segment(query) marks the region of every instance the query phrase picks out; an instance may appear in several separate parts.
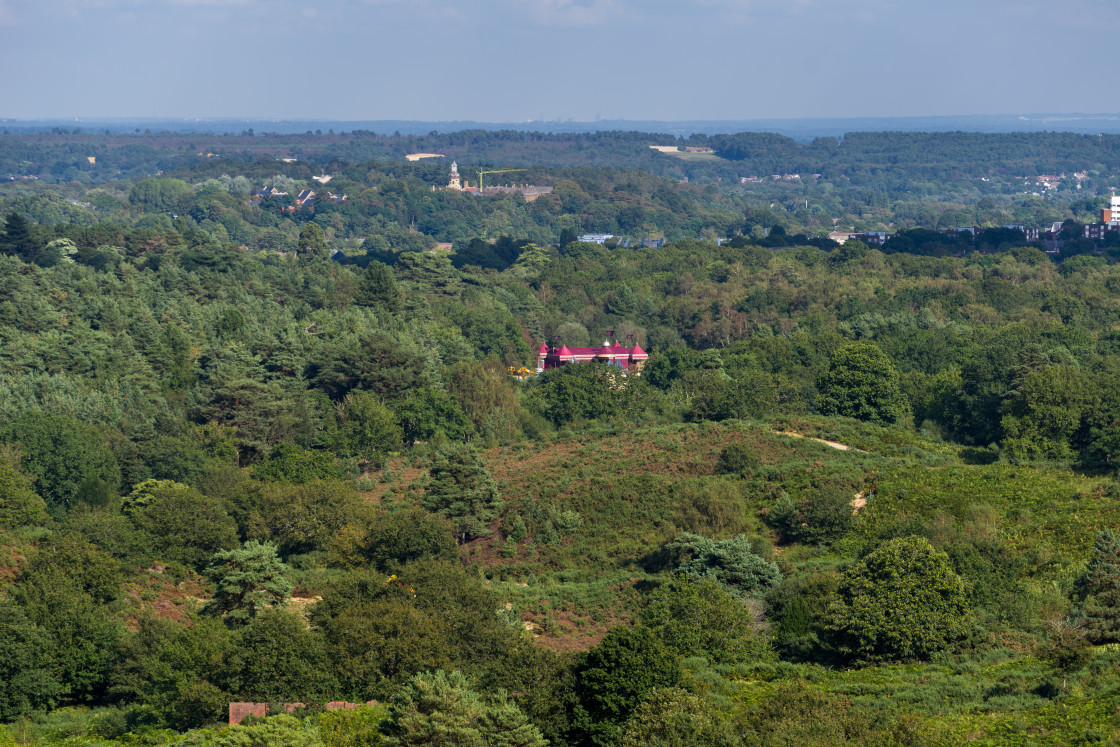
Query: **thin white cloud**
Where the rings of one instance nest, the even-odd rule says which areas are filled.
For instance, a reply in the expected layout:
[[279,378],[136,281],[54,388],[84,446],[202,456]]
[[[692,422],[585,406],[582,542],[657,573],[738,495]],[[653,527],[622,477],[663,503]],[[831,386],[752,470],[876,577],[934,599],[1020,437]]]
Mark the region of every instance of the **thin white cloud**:
[[614,0],[514,0],[515,5],[523,10],[534,23],[544,26],[577,27],[600,26],[609,22],[620,10]]
[[805,18],[845,17],[852,18],[868,17],[889,10],[894,3],[890,0],[691,0],[681,4],[713,21],[713,13],[723,22],[744,22],[765,17],[787,16]]

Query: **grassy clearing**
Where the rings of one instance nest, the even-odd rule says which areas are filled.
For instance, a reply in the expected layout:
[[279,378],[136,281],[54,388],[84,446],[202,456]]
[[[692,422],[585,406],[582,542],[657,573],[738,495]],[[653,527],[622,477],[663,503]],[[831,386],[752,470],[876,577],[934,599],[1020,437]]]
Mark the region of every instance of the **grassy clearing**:
[[1098,528],[1120,525],[1120,502],[1109,493],[1112,483],[1062,470],[997,465],[982,466],[956,465],[932,470],[892,469],[880,475],[874,500],[869,501],[865,525],[870,531],[912,515],[928,519],[947,516],[958,523],[974,522],[986,512],[993,529],[1017,547],[1044,544],[1066,562],[1080,562],[1086,558]]
[[[640,600],[639,590],[664,570],[661,546],[686,531],[721,539],[746,533],[764,555],[778,539],[763,518],[781,494],[795,495],[816,481],[829,480],[848,485],[853,493],[865,489],[881,472],[903,463],[925,468],[954,462],[953,454],[936,453],[937,443],[861,424],[799,420],[791,423],[749,422],[685,424],[626,431],[609,431],[491,450],[484,457],[507,505],[506,519],[494,525],[495,534],[463,546],[463,559],[479,564],[486,576],[531,627],[541,644],[558,649],[590,647],[609,627],[633,619]],[[720,450],[732,443],[746,443],[760,460],[761,468],[744,479],[715,475]],[[834,565],[840,556],[810,547],[790,546],[782,556],[786,561]],[[859,450],[842,451],[812,440],[781,435],[776,430],[826,434],[859,443]],[[530,534],[511,554],[503,539],[511,516],[523,517]]]

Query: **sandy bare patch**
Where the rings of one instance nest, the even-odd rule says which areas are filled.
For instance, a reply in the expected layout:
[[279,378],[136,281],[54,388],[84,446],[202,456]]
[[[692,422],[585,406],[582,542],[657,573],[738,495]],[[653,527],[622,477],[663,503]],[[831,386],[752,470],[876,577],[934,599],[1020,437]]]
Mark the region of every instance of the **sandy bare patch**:
[[850,503],[853,508],[853,514],[858,514],[867,504],[867,499],[864,492],[858,492]]
[[446,157],[442,154],[434,153],[412,153],[405,156],[408,161],[413,162],[428,158],[441,158]]

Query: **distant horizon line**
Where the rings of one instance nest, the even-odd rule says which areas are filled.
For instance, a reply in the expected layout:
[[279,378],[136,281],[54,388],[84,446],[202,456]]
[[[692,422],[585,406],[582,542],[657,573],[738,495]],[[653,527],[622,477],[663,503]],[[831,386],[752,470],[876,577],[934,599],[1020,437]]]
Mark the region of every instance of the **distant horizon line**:
[[253,130],[253,134],[300,135],[314,130],[341,135],[363,130],[380,135],[424,136],[432,133],[443,135],[466,130],[532,132],[558,135],[612,132],[633,132],[685,139],[697,135],[711,136],[749,132],[773,133],[806,143],[818,137],[842,137],[855,132],[965,132],[985,134],[1060,132],[1082,135],[1120,134],[1120,113],[1036,112],[1012,114],[991,114],[756,118],[752,119],[704,119],[674,120],[610,118],[592,120],[558,119],[535,119],[512,121],[393,119],[329,119],[245,117],[137,117],[121,116],[14,118],[0,117],[0,129],[13,134],[30,134],[53,128],[107,129],[112,135],[142,129],[201,136],[220,136]]
[[577,124],[592,125],[605,122],[643,122],[672,124],[760,122],[808,122],[852,120],[979,119],[1004,119],[1011,118],[1029,121],[1039,119],[1120,119],[1120,111],[1114,112],[1036,112],[957,114],[913,114],[899,115],[877,114],[755,117],[703,117],[676,119],[649,117],[600,117],[593,119],[562,118],[544,119],[535,118],[486,120],[476,119],[434,119],[399,117],[387,118],[359,118],[247,116],[239,115],[173,116],[151,115],[59,115],[24,117],[0,117],[0,123],[76,122],[86,121],[129,122],[137,121],[152,122],[162,121],[183,123],[192,122],[343,123],[349,124],[397,122],[419,124],[474,124],[487,125],[510,124],[516,125],[537,124]]

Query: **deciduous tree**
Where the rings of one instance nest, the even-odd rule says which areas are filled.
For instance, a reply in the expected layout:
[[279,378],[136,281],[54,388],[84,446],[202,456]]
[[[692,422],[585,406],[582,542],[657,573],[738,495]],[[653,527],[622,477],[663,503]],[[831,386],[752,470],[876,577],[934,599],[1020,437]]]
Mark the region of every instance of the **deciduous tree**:
[[889,358],[873,343],[851,342],[837,349],[830,358],[829,370],[820,382],[820,393],[817,400],[817,407],[822,414],[846,416],[883,425],[897,422],[906,413],[906,403],[899,386],[897,373]]
[[924,538],[909,536],[888,541],[848,569],[842,577],[836,601],[832,604],[830,628],[835,633],[838,648],[843,653],[873,661],[922,659],[947,648],[965,632],[970,616],[964,581],[954,571],[947,555],[931,546]]

